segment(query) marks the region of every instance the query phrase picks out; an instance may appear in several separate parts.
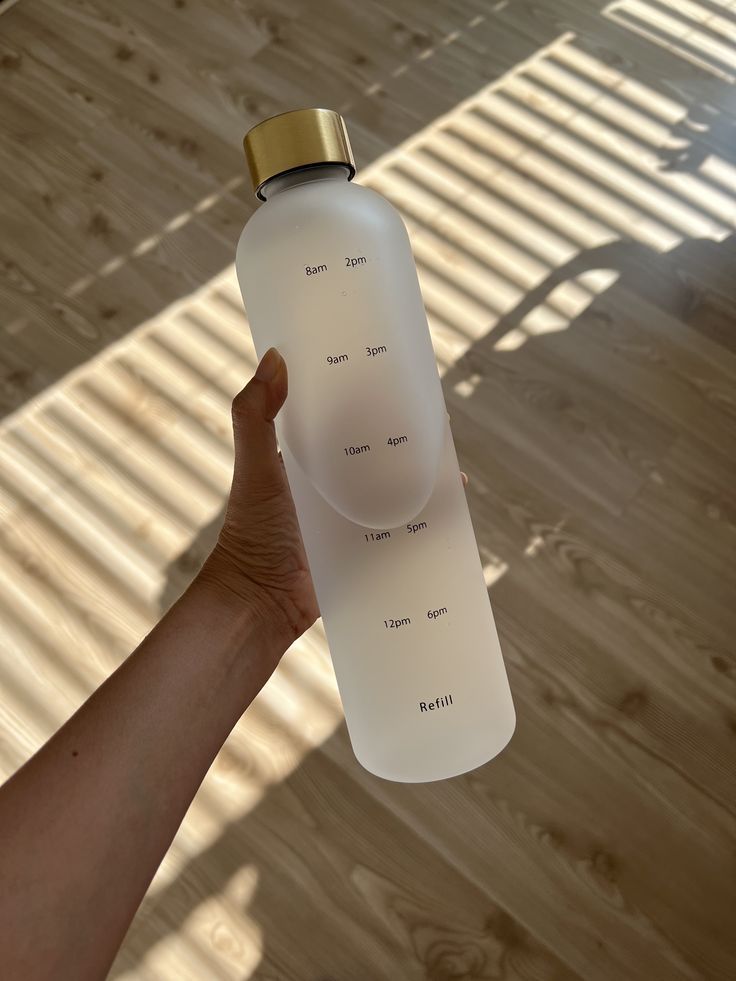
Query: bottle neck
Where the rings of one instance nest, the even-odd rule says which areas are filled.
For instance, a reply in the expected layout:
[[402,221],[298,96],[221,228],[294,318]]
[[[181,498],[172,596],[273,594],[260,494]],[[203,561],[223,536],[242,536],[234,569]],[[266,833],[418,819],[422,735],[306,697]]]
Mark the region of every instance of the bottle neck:
[[312,182],[330,180],[339,182],[348,181],[350,174],[348,168],[341,164],[329,164],[325,163],[278,175],[267,181],[261,188],[261,194],[267,200],[290,188]]

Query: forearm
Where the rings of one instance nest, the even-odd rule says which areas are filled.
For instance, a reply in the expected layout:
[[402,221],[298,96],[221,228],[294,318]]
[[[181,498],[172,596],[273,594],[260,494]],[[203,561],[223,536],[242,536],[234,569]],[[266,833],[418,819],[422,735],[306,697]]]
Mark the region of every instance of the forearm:
[[144,894],[211,762],[239,717],[269,677],[290,640],[279,621],[269,619],[203,577],[198,577],[135,651],[56,734],[0,791],[0,925],[0,962],[8,976],[32,980],[73,976],[80,981],[104,977]]

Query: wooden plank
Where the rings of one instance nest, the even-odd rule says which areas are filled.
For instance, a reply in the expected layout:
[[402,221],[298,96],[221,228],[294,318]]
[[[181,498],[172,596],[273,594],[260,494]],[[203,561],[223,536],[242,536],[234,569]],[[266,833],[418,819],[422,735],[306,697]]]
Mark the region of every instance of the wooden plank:
[[[232,475],[231,399],[255,370],[255,355],[231,262],[241,227],[254,208],[240,147],[244,129],[266,115],[312,103],[344,109],[363,178],[397,204],[412,235],[461,466],[470,474],[469,501],[517,707],[519,727],[509,748],[487,767],[450,781],[414,786],[383,782],[360,769],[350,750],[323,630],[318,622],[291,650],[220,752],[159,870],[111,974],[115,979],[340,979],[504,978],[528,981],[729,981],[736,971],[730,916],[736,897],[728,872],[736,811],[730,768],[734,705],[734,356],[733,107],[731,88],[711,70],[733,32],[733,5],[716,0],[675,0],[668,15],[701,31],[689,40],[714,64],[699,66],[626,28],[600,0],[559,0],[553,5],[466,0],[243,4],[238,0],[135,0],[114,8],[98,0],[26,0],[3,18],[0,287],[4,336],[0,364],[0,680],[0,767],[12,773],[146,633],[191,580],[216,539]],[[658,0],[638,0],[630,10],[664,12]]]
[[[258,922],[265,950],[256,976],[296,980],[326,974],[336,977],[365,976],[392,981],[398,976],[418,980],[453,966],[491,976],[502,969],[507,978],[572,979],[576,976],[541,946],[517,923],[387,810],[377,805],[361,783],[347,779],[342,767],[321,750],[309,755],[292,777],[273,790],[260,805],[241,820],[230,825],[214,846],[196,857],[176,882],[145,903],[131,935],[142,953],[189,918],[199,895],[226,892],[233,873],[230,857],[234,851],[247,856],[255,869],[265,869],[248,899],[247,916],[227,904],[227,913],[237,916],[237,929],[247,917]],[[120,956],[120,967],[130,972],[141,962]],[[228,952],[205,943],[219,962]],[[346,743],[343,730],[329,742]],[[386,854],[385,841],[392,841],[391,854]],[[346,837],[345,828],[362,829]],[[122,976],[113,968],[112,978]]]

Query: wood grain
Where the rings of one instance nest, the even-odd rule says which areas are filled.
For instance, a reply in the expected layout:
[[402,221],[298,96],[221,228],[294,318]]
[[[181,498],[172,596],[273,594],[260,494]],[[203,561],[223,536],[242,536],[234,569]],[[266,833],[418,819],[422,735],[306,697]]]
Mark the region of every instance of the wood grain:
[[350,749],[321,623],[296,643],[218,755],[151,887],[109,976],[150,981],[257,978],[263,981],[729,981],[736,974],[733,749],[736,731],[734,582],[736,407],[736,105],[732,80],[736,3],[725,0],[621,0],[362,2],[132,0],[114,7],[97,0],[23,0],[0,18],[0,230],[0,292],[4,338],[0,356],[0,764],[8,775],[41,744],[146,634],[196,573],[217,538],[232,472],[231,400],[255,368],[255,356],[231,264],[237,235],[253,207],[239,149],[244,130],[261,117],[299,105],[326,103],[345,112],[364,181],[398,205],[410,231],[461,465],[470,475],[468,498],[520,719],[513,742],[494,763],[452,781],[416,786],[382,782],[359,768]]

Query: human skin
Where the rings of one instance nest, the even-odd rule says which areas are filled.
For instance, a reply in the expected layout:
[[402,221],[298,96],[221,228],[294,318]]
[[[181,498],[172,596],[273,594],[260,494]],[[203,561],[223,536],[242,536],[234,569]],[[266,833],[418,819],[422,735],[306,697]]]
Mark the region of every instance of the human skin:
[[278,451],[273,421],[288,395],[286,362],[271,348],[232,405],[235,459],[229,502],[216,546],[189,587],[125,661],[27,763],[0,788],[0,961],[3,977],[15,981],[96,981],[106,976],[133,917],[204,776],[234,725],[271,675],[284,652],[320,615],[286,474]]

